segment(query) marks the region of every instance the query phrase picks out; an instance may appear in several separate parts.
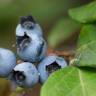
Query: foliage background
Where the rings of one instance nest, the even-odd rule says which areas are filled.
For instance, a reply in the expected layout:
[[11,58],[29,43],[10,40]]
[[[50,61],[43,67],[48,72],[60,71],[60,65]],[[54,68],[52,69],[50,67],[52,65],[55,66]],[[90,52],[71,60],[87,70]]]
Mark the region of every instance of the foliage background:
[[[76,41],[77,39],[81,24],[77,23],[77,21],[75,25],[75,21],[71,21],[69,18],[68,14],[68,10],[74,7],[77,7],[85,4],[93,0],[50,0],[52,1],[48,0],[0,0],[0,47],[3,47],[8,48],[12,50],[16,53],[16,48],[13,48],[12,45],[15,44],[15,28],[19,21],[19,17],[24,15],[32,14],[33,16],[42,27],[44,31],[44,36],[48,43],[49,47],[60,50],[67,50],[71,51],[75,50]],[[0,96],[10,96],[11,90],[9,81],[5,80],[1,78],[0,81]],[[39,84],[38,84],[31,89],[30,88],[29,93],[33,96],[39,96],[40,89],[41,85]],[[17,96],[16,93],[15,95]]]

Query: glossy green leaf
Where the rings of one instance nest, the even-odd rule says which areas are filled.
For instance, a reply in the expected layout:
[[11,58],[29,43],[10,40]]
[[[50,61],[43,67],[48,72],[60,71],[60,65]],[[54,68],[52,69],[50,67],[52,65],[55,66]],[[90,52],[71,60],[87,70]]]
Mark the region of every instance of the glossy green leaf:
[[82,23],[91,23],[95,21],[96,21],[96,1],[93,2],[86,5],[80,6],[82,7],[74,8],[69,10],[69,14],[73,19],[78,21]]
[[65,41],[63,40],[65,40],[69,37],[75,32],[76,32],[76,31],[80,26],[81,25],[68,18],[64,18],[62,19],[55,24],[55,25],[50,32],[48,39],[48,42],[49,46],[54,47],[58,46],[60,42],[61,43]]
[[96,72],[95,74],[96,70],[95,72],[92,72],[93,69],[88,69],[88,71],[83,70],[81,71],[80,69],[72,67],[67,67],[69,68],[65,68],[59,71],[58,71],[50,76],[47,81],[42,88],[41,92],[41,96],[96,96],[96,80],[95,76],[96,78]]

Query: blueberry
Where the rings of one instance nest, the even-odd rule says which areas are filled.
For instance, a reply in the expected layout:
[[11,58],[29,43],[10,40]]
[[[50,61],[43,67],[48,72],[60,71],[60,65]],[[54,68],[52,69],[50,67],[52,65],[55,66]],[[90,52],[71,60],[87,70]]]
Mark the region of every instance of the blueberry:
[[15,67],[9,76],[9,79],[16,84],[21,87],[28,88],[29,88],[36,84],[37,82],[38,84],[39,76],[38,72],[35,66],[31,63],[27,62],[22,62],[24,63],[21,63],[15,66]]
[[25,34],[24,32],[24,36],[17,36],[17,41],[16,39],[17,43],[17,53],[19,56],[23,61],[32,62],[33,63],[34,62],[38,62],[42,60],[45,56],[47,47],[45,40],[41,37],[36,34],[26,32]]
[[58,70],[67,66],[67,64],[65,60],[64,59],[64,58],[56,56],[57,55],[50,55],[46,57],[42,60],[42,61],[38,66],[38,71],[40,74],[40,82],[43,83],[47,80],[48,76],[53,73],[53,72]]
[[7,49],[1,48],[0,49],[0,77],[7,77],[8,75],[12,70],[15,66],[16,64],[16,58],[13,52]]
[[38,23],[34,20],[32,16],[22,16],[20,19],[20,21],[18,25],[17,24],[16,32],[16,36],[24,36],[24,32],[34,33],[38,35],[38,36],[42,36],[43,34],[42,33],[42,29]]
[[28,29],[33,29],[35,25],[36,22],[35,22],[34,18],[30,15],[28,16],[22,16],[20,19],[20,23],[23,28]]

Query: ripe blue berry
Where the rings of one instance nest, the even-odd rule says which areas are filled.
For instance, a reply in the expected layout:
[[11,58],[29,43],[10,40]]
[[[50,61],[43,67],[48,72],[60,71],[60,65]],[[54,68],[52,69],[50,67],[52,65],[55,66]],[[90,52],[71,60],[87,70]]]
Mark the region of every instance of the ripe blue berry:
[[13,52],[7,49],[1,48],[0,49],[0,77],[7,77],[8,75],[12,70],[15,66],[16,64],[16,58]]
[[20,21],[18,25],[17,24],[16,32],[16,36],[24,36],[24,32],[34,33],[38,35],[38,36],[42,36],[43,34],[42,35],[42,30],[39,24],[34,20],[32,16],[22,16],[20,19]]
[[67,66],[67,64],[65,60],[64,59],[64,58],[56,56],[57,55],[50,55],[46,57],[44,58],[46,59],[42,60],[42,61],[38,66],[38,71],[40,74],[40,82],[43,83],[47,80],[48,76],[55,71],[56,71]]
[[32,62],[32,63],[35,62],[41,61],[45,56],[47,47],[46,44],[45,40],[41,37],[40,37],[36,34],[31,33],[27,32],[23,34],[25,35],[23,36],[17,36],[17,41],[16,39],[17,43],[17,53],[19,56],[23,61]]
[[27,62],[22,62],[24,63],[21,63],[15,66],[15,67],[9,77],[10,81],[11,79],[12,81],[13,82],[19,86],[22,87],[26,88],[30,88],[31,87],[37,83],[38,83],[39,77],[38,71],[37,70],[35,66],[31,63]]

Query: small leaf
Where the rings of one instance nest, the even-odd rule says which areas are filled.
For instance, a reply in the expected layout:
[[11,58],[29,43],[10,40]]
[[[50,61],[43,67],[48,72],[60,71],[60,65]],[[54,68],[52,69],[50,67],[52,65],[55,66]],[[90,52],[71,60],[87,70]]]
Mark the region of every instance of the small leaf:
[[90,23],[96,21],[96,1],[93,2],[86,5],[80,6],[82,7],[74,8],[69,10],[69,14],[73,19],[78,21],[82,23]]
[[96,67],[96,29],[95,25],[85,25],[82,29],[80,35],[79,39],[78,40],[78,44],[77,42],[78,48],[76,54],[76,56],[75,56],[77,60],[77,62],[75,62],[75,65],[80,66],[87,66]]
[[68,18],[64,18],[62,19],[56,23],[56,24],[50,32],[48,39],[48,42],[49,46],[53,47],[53,48],[57,46],[58,46],[58,44],[63,42],[65,40],[70,36],[73,34],[71,33],[77,32],[75,31],[79,28],[79,24]]
[[92,69],[88,69],[88,71],[81,70],[77,68],[71,67],[67,67],[69,68],[60,69],[62,70],[58,71],[51,75],[45,83],[43,87],[42,88],[41,92],[41,96],[96,96],[96,73],[89,70],[94,70]]

